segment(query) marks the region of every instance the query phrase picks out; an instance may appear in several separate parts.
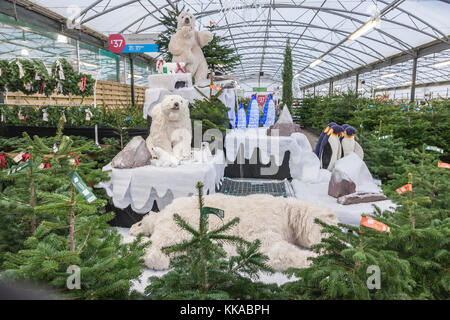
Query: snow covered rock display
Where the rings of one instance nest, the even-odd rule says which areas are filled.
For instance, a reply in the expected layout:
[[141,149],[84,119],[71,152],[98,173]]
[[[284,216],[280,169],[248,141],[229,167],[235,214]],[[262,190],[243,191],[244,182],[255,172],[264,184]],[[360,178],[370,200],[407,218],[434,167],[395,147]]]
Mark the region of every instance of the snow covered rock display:
[[150,165],[152,157],[147,147],[144,139],[140,136],[136,136],[126,145],[124,149],[117,154],[113,159],[111,164],[113,168],[123,169],[124,168],[134,168],[143,166]]
[[347,156],[340,159],[335,162],[335,169],[345,173],[356,185],[356,192],[373,192],[378,193],[380,190],[378,186],[375,183],[369,170],[367,166],[361,158],[355,153],[352,153]]
[[267,130],[267,135],[271,135],[288,136],[295,132],[301,132],[300,126],[299,125],[294,123],[291,115],[288,108],[285,106],[282,111],[280,116],[278,120],[275,124],[270,126]]
[[[261,240],[261,252],[269,257],[268,264],[277,270],[284,270],[290,267],[300,268],[305,267],[310,263],[307,258],[316,255],[311,251],[307,249],[321,241],[321,227],[313,221],[317,218],[329,224],[337,224],[337,218],[329,209],[304,201],[292,198],[275,197],[268,195],[253,195],[245,197],[227,196],[223,194],[205,195],[205,206],[215,207],[226,211],[224,220],[212,216],[209,220],[209,229],[216,228],[236,217],[240,218],[240,224],[230,232],[244,238],[248,241]],[[152,244],[148,249],[144,259],[147,266],[152,269],[159,270],[169,269],[169,257],[160,251],[164,247],[173,245],[189,239],[189,234],[178,227],[172,218],[176,212],[191,225],[198,223],[198,197],[194,197],[176,199],[162,211],[158,213],[151,212],[143,218],[143,220],[131,227],[130,234],[135,235],[142,233],[149,237]],[[234,247],[225,244],[224,249],[229,256],[235,254]]]
[[329,195],[335,198],[338,198],[342,196],[350,194],[355,192],[356,188],[355,184],[347,174],[337,169],[334,169],[331,176],[328,187],[328,195]]
[[340,204],[345,205],[357,204],[362,203],[374,202],[388,200],[388,198],[384,195],[380,193],[362,192],[359,192],[355,193],[349,194],[338,198],[337,202]]

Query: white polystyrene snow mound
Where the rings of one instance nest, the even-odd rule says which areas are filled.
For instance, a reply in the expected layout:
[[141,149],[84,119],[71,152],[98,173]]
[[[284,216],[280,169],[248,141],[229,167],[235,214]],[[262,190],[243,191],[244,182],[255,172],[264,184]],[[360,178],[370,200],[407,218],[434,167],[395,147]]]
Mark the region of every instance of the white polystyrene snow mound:
[[357,155],[354,153],[352,153],[336,161],[335,165],[335,169],[339,170],[350,177],[352,181],[356,184],[356,192],[381,192],[381,188],[375,183],[373,178],[367,166],[363,160]]
[[[257,239],[261,240],[261,252],[269,257],[268,264],[276,270],[284,270],[290,267],[302,268],[307,266],[311,262],[306,259],[316,255],[309,248],[314,244],[319,243],[322,237],[320,226],[313,222],[316,217],[331,225],[337,223],[337,218],[330,210],[325,207],[292,198],[274,197],[270,195],[252,195],[245,197],[228,196],[223,194],[205,195],[205,206],[218,208],[225,211],[225,217],[223,221],[217,217],[213,216],[209,219],[209,230],[217,228],[236,217],[240,217],[240,223],[228,232],[242,237],[248,241],[253,241]],[[131,227],[130,234],[135,235],[142,232],[150,238],[152,245],[147,251],[145,258],[147,267],[157,270],[164,270],[168,268],[170,259],[160,250],[164,247],[174,245],[190,238],[190,234],[180,229],[173,220],[174,213],[178,214],[190,224],[194,226],[198,224],[198,197],[177,198],[163,210],[157,213],[151,212],[140,222]],[[235,254],[235,248],[224,244],[224,249],[229,256]]]
[[379,201],[375,202],[347,205],[338,204],[337,199],[328,195],[329,175],[328,177],[322,168],[320,174],[321,178],[319,182],[309,182],[294,180],[291,183],[295,193],[296,198],[308,201],[328,208],[335,213],[341,223],[359,226],[362,214],[370,214],[375,212],[373,205],[379,207],[382,211],[387,210],[394,210],[396,206],[391,200]]
[[293,120],[290,112],[288,107],[286,106],[284,106],[277,122],[278,123],[293,123]]
[[320,166],[320,162],[316,155],[312,152],[312,148],[306,136],[302,133],[296,132],[289,136],[268,136],[266,132],[266,128],[251,128],[244,130],[232,130],[226,135],[225,140],[226,155],[228,162],[235,162],[240,152],[244,150],[243,155],[245,159],[250,160],[257,150],[259,150],[260,162],[265,165],[272,161],[279,167],[282,163],[286,152],[290,151],[290,157],[289,164],[291,175],[294,179],[310,181],[315,181],[318,177]]
[[99,183],[96,187],[105,189],[108,195],[112,198],[114,205],[118,208],[125,208],[129,206],[136,212],[144,214],[149,212],[153,206],[155,200],[160,210],[171,202],[174,198],[183,197],[195,194],[196,190],[195,187],[198,181],[202,181],[204,185],[204,192],[211,194],[215,193],[216,187],[219,187],[223,178],[226,161],[222,150],[217,150],[216,154],[212,160],[204,163],[188,163],[173,167],[157,167],[152,165],[129,169],[118,169],[112,168],[110,164],[104,167],[102,171],[109,171],[110,181]]

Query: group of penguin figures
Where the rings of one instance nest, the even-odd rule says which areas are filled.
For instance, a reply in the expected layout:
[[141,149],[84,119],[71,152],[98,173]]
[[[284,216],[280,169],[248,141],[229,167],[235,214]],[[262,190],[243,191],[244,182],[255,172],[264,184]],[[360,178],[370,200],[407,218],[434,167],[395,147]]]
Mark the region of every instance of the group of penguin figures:
[[257,98],[256,94],[253,94],[246,114],[244,105],[240,103],[236,116],[235,121],[234,128],[242,129],[249,128],[268,127],[274,124],[276,120],[276,115],[275,106],[272,94],[267,95],[265,100],[265,104],[262,113],[262,117],[260,114],[260,110],[258,105]]
[[363,149],[355,139],[356,135],[356,129],[347,124],[339,125],[331,121],[321,133],[314,151],[320,160],[321,168],[324,169],[332,170],[336,161],[341,158],[346,156],[353,152],[363,159],[364,155]]

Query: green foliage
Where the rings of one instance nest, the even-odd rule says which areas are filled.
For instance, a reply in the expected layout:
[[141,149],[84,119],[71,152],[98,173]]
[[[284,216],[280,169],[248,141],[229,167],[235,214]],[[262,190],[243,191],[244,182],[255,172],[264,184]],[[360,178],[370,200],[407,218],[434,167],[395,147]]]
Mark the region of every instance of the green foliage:
[[[47,96],[51,96],[57,86],[61,92],[57,92],[65,95],[88,96],[93,96],[95,81],[90,74],[80,74],[76,72],[67,60],[63,59],[59,59],[64,73],[64,79],[61,78],[57,69],[57,62],[53,63],[50,74],[42,61],[37,59],[14,59],[9,63],[5,60],[0,60],[0,68],[2,71],[0,77],[0,92],[4,92],[6,87],[10,92],[21,92],[27,95],[39,93]],[[81,90],[81,79],[85,77],[86,83],[84,91]],[[19,64],[22,64],[23,74],[20,71]]]
[[[320,255],[311,259],[313,264],[307,268],[298,270],[290,269],[287,274],[296,276],[299,280],[285,284],[283,288],[287,291],[291,298],[312,299],[409,299],[414,282],[410,274],[409,263],[405,260],[400,258],[395,250],[381,249],[383,243],[386,243],[391,235],[386,233],[381,233],[362,227],[363,231],[353,226],[341,224],[337,226],[330,226],[316,219],[316,223],[322,225],[322,232],[325,236],[320,244],[313,246],[313,250]],[[369,266],[378,266],[381,272],[381,280],[380,289],[369,289],[366,283],[371,271],[368,275]]]
[[228,114],[229,108],[226,107],[220,100],[216,99],[210,100],[195,100],[191,110],[190,115],[192,122],[196,120],[202,121],[202,131],[204,132],[209,129],[214,128],[219,130],[224,131],[228,128],[228,121],[229,123]]
[[[6,125],[31,126],[57,127],[60,117],[64,114],[67,121],[65,126],[92,127],[96,125],[101,126],[115,126],[119,120],[123,122],[124,126],[128,128],[143,127],[147,127],[147,122],[142,115],[142,107],[138,106],[125,108],[95,108],[92,106],[63,106],[53,105],[29,106],[11,105],[0,104],[0,113],[3,114]],[[91,112],[90,120],[86,120],[86,114],[87,110]],[[26,116],[26,120],[19,119],[19,112]],[[48,115],[48,121],[43,120],[44,110]]]
[[[191,239],[169,247],[163,248],[164,253],[171,255],[171,264],[172,270],[161,278],[155,277],[150,278],[151,283],[144,292],[154,299],[266,299],[278,297],[279,291],[277,285],[267,285],[253,282],[252,279],[257,279],[259,272],[274,272],[266,263],[269,258],[259,252],[260,241],[250,243],[239,237],[230,235],[229,231],[239,223],[239,218],[235,218],[225,223],[220,228],[208,231],[208,225],[209,215],[200,213],[198,228],[191,226],[176,213],[174,219],[177,225],[183,230],[191,234]],[[226,253],[223,248],[224,243],[235,246],[238,255],[226,260]],[[199,194],[199,208],[201,213],[204,204],[203,193],[203,185],[199,182],[197,186]]]
[[289,109],[292,113],[293,98],[292,85],[293,76],[292,59],[292,50],[290,46],[290,39],[288,38],[285,49],[283,66],[282,77],[283,82],[282,93],[282,104],[285,104]]
[[[140,236],[132,244],[121,244],[118,232],[110,228],[107,222],[113,218],[113,213],[101,214],[107,201],[99,199],[89,204],[82,195],[77,193],[69,178],[71,172],[77,172],[89,187],[107,179],[108,174],[98,169],[94,169],[96,163],[83,156],[92,146],[92,140],[76,148],[70,138],[62,135],[62,121],[60,121],[56,142],[58,148],[56,152],[36,135],[32,140],[25,132],[23,137],[28,141],[31,157],[34,162],[30,170],[25,169],[17,173],[2,177],[12,182],[0,195],[0,206],[8,205],[14,210],[2,211],[0,222],[7,223],[18,218],[14,215],[29,211],[32,213],[32,230],[18,229],[21,225],[2,225],[2,230],[6,227],[23,241],[16,241],[14,248],[1,248],[8,252],[2,252],[3,266],[4,270],[0,279],[7,282],[22,279],[34,282],[44,282],[57,290],[61,297],[73,299],[102,299],[106,298],[121,299],[129,297],[132,280],[140,276],[143,265],[142,255],[149,243],[142,243]],[[80,267],[81,277],[81,289],[67,289],[68,270],[70,266]],[[45,156],[52,167],[43,169],[37,167]]]
[[5,92],[7,87],[7,86],[10,76],[9,64],[7,60],[1,60],[0,58],[0,93]]
[[208,68],[214,72],[220,71],[218,72],[225,73],[231,71],[238,64],[240,60],[240,56],[236,54],[234,47],[224,44],[225,38],[218,35],[214,33],[215,25],[212,25],[207,28],[213,35],[213,39],[205,46],[202,49],[203,52],[208,65]]

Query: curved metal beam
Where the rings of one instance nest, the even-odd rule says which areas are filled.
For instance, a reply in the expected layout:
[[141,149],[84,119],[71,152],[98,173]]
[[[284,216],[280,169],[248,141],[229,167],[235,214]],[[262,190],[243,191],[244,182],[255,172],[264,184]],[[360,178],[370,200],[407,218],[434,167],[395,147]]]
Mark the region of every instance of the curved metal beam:
[[[313,51],[314,52],[323,53],[326,51],[317,50],[319,49],[309,46],[303,45],[300,47],[292,48],[292,51],[299,52],[303,53],[302,49],[309,52]],[[352,67],[345,62],[341,60],[343,59],[348,60],[353,62],[354,60],[351,59],[346,57],[340,56],[336,54],[328,54],[331,56],[335,58],[336,60],[341,61],[349,67]],[[346,52],[346,53],[350,54],[353,58],[361,61],[361,66],[367,64],[367,62],[363,60],[356,55],[352,53]],[[258,46],[250,46],[252,47],[246,46],[241,46],[238,50],[249,48],[261,48]],[[249,43],[247,41],[245,42],[236,43],[236,45],[245,44]],[[265,47],[274,48],[280,48],[280,46],[267,46]],[[315,59],[317,57],[310,55],[311,58]],[[278,43],[284,43],[284,41],[278,41]],[[251,38],[255,40],[255,37]]]
[[[357,21],[362,24],[366,23],[365,22],[352,17],[347,15],[343,15],[343,13],[347,13],[367,17],[373,17],[368,13],[353,11],[349,11],[344,9],[336,8],[321,7],[317,6],[311,6],[300,4],[275,4],[265,4],[261,5],[261,8],[288,9],[298,9],[315,10],[324,12],[344,17],[351,20]],[[395,24],[406,28],[414,31],[420,33],[424,34],[436,40],[443,40],[434,35],[424,31],[396,21],[381,17],[380,20]],[[223,12],[225,14],[226,11],[230,11],[255,8],[257,7],[253,5],[248,5],[246,6],[236,7],[225,10],[212,10],[204,12],[198,15],[202,17],[212,15]],[[448,37],[443,33],[438,30],[428,23],[403,9],[402,9],[397,6],[394,8],[412,17],[425,24],[443,37],[445,38],[445,42],[448,42]],[[381,0],[379,1],[387,5],[391,4]]]
[[[289,26],[296,27],[294,26],[301,27],[307,27],[309,28],[325,30],[338,33],[338,34],[342,35],[346,38],[352,33],[344,30],[335,29],[324,26],[314,25],[309,25],[304,23],[296,22],[293,24],[288,25],[284,24],[279,24],[272,23],[272,26],[282,26],[284,27]],[[396,46],[384,42],[380,40],[369,37],[366,35],[362,35],[361,37],[384,45],[398,50],[402,52],[406,51]],[[225,27],[216,27],[215,30],[222,30],[230,27],[231,29],[244,27],[248,24],[245,22],[240,22],[229,25]],[[260,27],[265,25],[252,24],[252,27]],[[282,22],[282,20],[273,20],[273,22]]]

